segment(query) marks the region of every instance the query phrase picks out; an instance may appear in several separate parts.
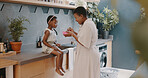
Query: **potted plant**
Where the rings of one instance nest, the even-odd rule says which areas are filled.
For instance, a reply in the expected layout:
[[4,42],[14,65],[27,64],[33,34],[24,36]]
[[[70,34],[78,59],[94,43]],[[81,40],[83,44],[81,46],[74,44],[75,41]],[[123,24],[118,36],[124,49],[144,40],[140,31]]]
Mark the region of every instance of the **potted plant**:
[[104,7],[104,8],[103,12],[100,13],[98,9],[98,14],[97,18],[99,18],[99,22],[102,23],[103,34],[103,38],[106,39],[108,39],[109,35],[109,31],[113,28],[114,28],[115,25],[119,23],[119,19],[118,12],[116,9],[111,10],[107,8],[109,7]]
[[102,24],[103,34],[103,38],[106,39],[108,38],[109,32],[112,28],[114,28],[115,25],[119,23],[119,20],[118,11],[114,9],[112,10],[108,9],[108,7],[104,7],[103,13],[102,11],[101,14],[98,8],[98,3],[96,2],[90,2],[88,3],[87,4],[87,8],[90,19],[91,17],[92,19],[96,24],[97,26],[97,23],[101,23]]
[[88,16],[90,19],[91,17],[93,21],[96,25],[97,30],[98,28],[98,38],[102,38],[102,35],[99,33],[101,33],[100,29],[101,30],[100,24],[101,25],[99,22],[98,14],[99,10],[98,12],[98,6],[99,2],[87,2],[87,8]]
[[12,50],[16,51],[16,53],[20,53],[21,52],[21,48],[22,42],[20,39],[20,37],[22,37],[24,33],[23,31],[28,29],[22,25],[25,24],[22,22],[26,21],[30,23],[29,20],[24,17],[17,17],[19,18],[16,18],[12,19],[14,18],[8,19],[8,22],[10,22],[10,25],[8,26],[10,34],[12,37],[12,39],[15,41],[10,42]]
[[87,2],[87,9],[89,18],[93,18],[91,19],[93,20],[96,25],[98,21],[99,23],[98,12],[99,12],[98,9],[98,2]]

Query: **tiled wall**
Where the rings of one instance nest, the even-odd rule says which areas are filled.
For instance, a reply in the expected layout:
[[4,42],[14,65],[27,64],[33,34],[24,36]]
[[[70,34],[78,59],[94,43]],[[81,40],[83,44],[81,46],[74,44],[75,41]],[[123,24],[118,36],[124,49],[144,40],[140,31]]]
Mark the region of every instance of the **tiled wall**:
[[70,39],[71,38],[66,38],[62,35],[62,31],[64,31],[69,27],[73,27],[77,32],[79,27],[79,26],[75,21],[72,11],[72,10],[67,9],[63,9],[47,7],[36,6],[28,5],[18,4],[6,3],[2,3],[1,1],[0,6],[0,37],[2,37],[5,33],[4,39],[9,38],[9,41],[11,37],[8,32],[8,27],[9,23],[7,22],[7,18],[14,18],[20,16],[24,16],[29,20],[31,24],[24,22],[24,26],[26,26],[28,30],[29,31],[24,31],[24,33],[23,37],[21,37],[22,42],[23,40],[23,45],[34,44],[35,44],[38,37],[43,35],[44,30],[48,25],[46,20],[49,15],[53,15],[57,16],[58,23],[58,27],[56,29],[58,33],[58,34],[57,38],[59,43],[67,43],[71,41],[66,41]]

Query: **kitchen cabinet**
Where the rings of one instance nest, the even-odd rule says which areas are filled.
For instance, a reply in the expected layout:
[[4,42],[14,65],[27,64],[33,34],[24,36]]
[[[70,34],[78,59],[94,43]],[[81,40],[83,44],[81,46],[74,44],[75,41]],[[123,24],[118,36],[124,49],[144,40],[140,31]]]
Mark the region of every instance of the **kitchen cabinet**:
[[71,9],[75,9],[76,7],[77,6],[70,5],[66,5],[58,3],[47,2],[43,1],[31,0],[0,0],[0,2],[6,2],[11,3],[24,4],[32,5],[43,6],[49,7],[62,8]]
[[112,67],[112,41],[109,41],[104,43],[107,45],[107,65],[105,66],[110,67]]
[[[56,57],[50,57],[52,58],[48,58],[41,60],[26,64],[22,65],[15,65],[15,72],[14,70],[15,74],[15,78],[60,78],[60,77],[55,71],[56,61]],[[67,59],[67,54],[64,54],[63,61],[63,67],[66,71],[67,67],[67,63],[68,57]]]
[[6,72],[5,72],[6,74],[6,78],[13,78],[13,65],[16,65],[17,63],[17,61],[9,60],[4,59],[0,59],[0,69],[3,68],[5,68]]

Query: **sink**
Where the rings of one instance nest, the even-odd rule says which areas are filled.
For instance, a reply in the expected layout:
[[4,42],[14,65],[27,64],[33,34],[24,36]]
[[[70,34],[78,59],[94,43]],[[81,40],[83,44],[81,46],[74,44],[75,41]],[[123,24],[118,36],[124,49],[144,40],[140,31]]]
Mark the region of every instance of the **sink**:
[[59,48],[62,50],[69,48],[72,48],[68,46],[60,46]]
[[71,48],[75,47],[75,45],[69,44],[62,44],[59,48],[62,50],[69,48]]
[[72,48],[76,46],[75,45],[67,44],[63,44],[58,48],[60,48],[62,52],[67,53],[68,52],[68,48]]

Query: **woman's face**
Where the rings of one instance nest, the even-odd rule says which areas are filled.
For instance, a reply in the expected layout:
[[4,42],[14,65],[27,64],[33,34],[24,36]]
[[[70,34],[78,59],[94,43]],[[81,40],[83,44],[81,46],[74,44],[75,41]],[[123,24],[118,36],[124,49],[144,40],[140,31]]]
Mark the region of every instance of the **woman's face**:
[[76,13],[74,13],[75,20],[81,25],[81,23],[82,25],[84,21],[83,20],[83,15],[79,15]]
[[58,23],[57,19],[53,19],[50,23],[50,25],[54,28],[58,27],[57,26],[57,22]]

